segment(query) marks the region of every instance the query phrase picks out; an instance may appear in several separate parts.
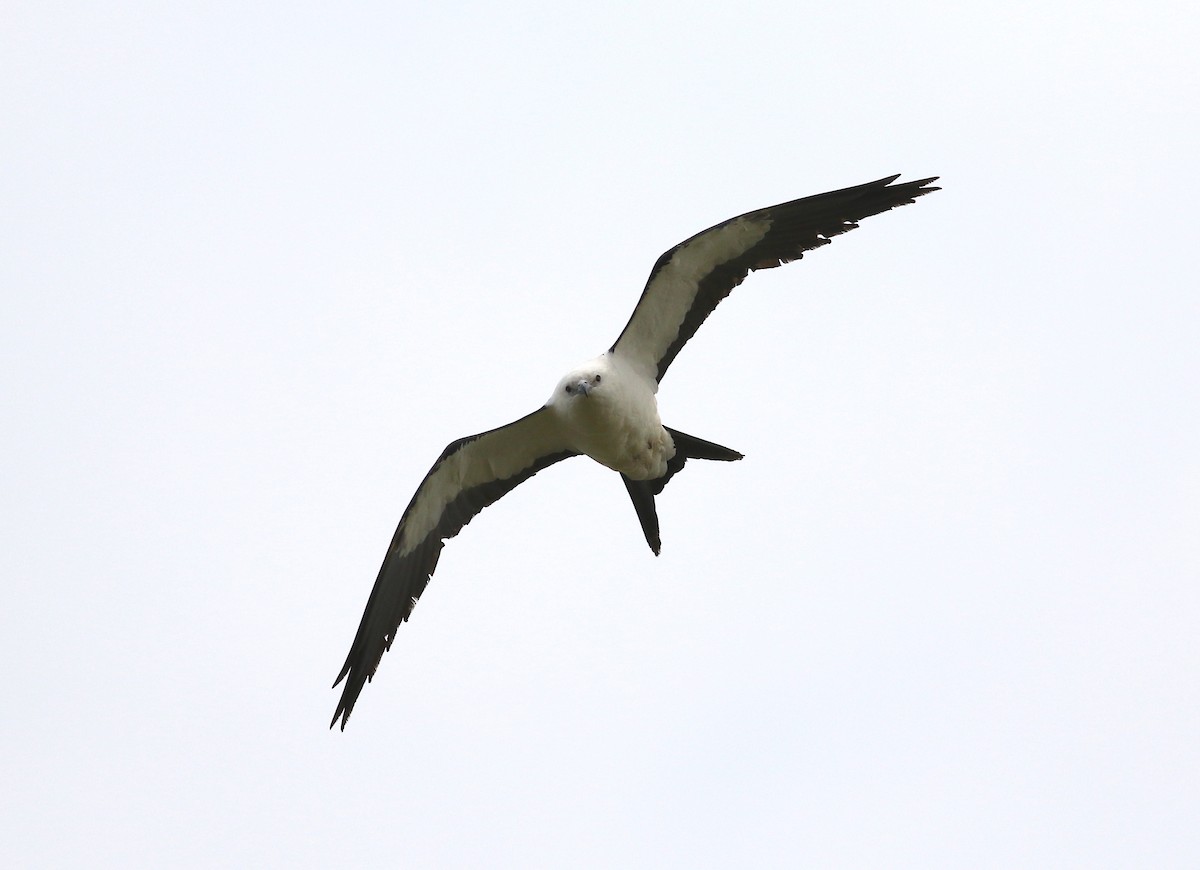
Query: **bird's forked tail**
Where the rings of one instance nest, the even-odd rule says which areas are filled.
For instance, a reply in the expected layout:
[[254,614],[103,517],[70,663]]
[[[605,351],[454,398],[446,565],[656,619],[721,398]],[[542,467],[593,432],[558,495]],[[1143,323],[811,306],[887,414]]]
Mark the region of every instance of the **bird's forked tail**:
[[655,555],[660,554],[661,546],[659,526],[654,499],[663,489],[672,476],[682,469],[688,458],[721,461],[734,461],[744,458],[740,452],[691,436],[668,427],[664,427],[672,437],[676,450],[674,457],[668,461],[666,474],[653,480],[634,480],[623,474],[622,478],[633,503],[647,542]]

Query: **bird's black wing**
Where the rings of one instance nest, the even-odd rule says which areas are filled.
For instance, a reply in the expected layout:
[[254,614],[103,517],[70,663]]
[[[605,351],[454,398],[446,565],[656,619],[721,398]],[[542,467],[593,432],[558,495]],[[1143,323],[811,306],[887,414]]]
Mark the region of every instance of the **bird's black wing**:
[[610,351],[633,363],[649,377],[660,380],[679,351],[719,303],[753,270],[775,267],[802,257],[803,253],[829,243],[832,237],[856,228],[861,219],[913,202],[915,198],[940,188],[928,186],[937,178],[894,184],[898,175],[868,183],[768,207],[727,220],[690,238],[664,253],[657,261],[631,317]]
[[400,624],[407,620],[436,567],[445,540],[457,534],[477,513],[547,466],[577,454],[566,446],[566,440],[549,409],[543,408],[504,427],[461,439],[447,446],[423,480],[403,514],[379,572],[348,655],[334,685],[346,681],[331,727],[340,719],[342,730],[365,683],[373,677],[383,654],[391,645]]

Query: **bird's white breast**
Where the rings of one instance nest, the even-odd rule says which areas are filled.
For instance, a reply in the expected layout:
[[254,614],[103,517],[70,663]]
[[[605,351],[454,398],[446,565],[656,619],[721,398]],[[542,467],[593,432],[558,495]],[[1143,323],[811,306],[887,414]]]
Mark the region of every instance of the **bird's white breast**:
[[574,448],[598,462],[635,480],[654,479],[665,474],[668,460],[674,456],[675,448],[669,433],[663,428],[657,409],[655,394],[658,383],[643,376],[618,358],[605,355],[582,366],[564,379],[564,383],[588,373],[601,375],[602,379],[587,395],[555,395],[550,403],[560,411],[570,432]]

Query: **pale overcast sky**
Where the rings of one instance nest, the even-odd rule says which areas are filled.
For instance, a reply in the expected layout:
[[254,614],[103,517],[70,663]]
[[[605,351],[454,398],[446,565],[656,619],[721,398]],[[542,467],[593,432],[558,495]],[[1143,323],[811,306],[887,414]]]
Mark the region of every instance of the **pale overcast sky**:
[[[1200,273],[1197,268],[1200,12],[1182,2],[593,4],[236,4],[207,2],[7,4],[0,36],[0,257],[2,650],[6,671],[3,864],[14,867],[1200,867]],[[488,510],[447,546],[435,578],[342,733],[326,730],[339,694],[331,689],[402,507],[447,442],[510,421],[542,404],[563,371],[611,345],[662,250],[738,212],[896,173],[941,176],[943,189],[738,288],[676,360],[658,398],[667,424],[745,452],[742,463],[690,465],[659,499],[664,552],[651,556],[617,475],[583,459],[553,467]]]

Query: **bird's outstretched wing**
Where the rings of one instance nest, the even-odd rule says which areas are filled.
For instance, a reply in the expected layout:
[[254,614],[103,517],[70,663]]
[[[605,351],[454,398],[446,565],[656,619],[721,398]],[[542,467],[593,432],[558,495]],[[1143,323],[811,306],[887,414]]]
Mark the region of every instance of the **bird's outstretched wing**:
[[366,681],[372,678],[385,651],[389,649],[401,622],[406,621],[434,571],[445,540],[455,535],[480,511],[547,466],[577,454],[566,446],[566,439],[551,411],[543,408],[503,427],[456,441],[448,445],[423,480],[403,514],[379,572],[347,659],[334,685],[347,681],[330,727],[340,719],[342,730]]
[[646,376],[660,380],[681,348],[694,334],[711,312],[752,270],[775,267],[800,257],[807,251],[829,243],[832,237],[856,228],[862,219],[914,201],[915,197],[940,189],[929,186],[936,177],[893,185],[896,175],[873,182],[800,199],[744,214],[711,227],[668,250],[657,261],[630,319],[611,350],[637,366]]

